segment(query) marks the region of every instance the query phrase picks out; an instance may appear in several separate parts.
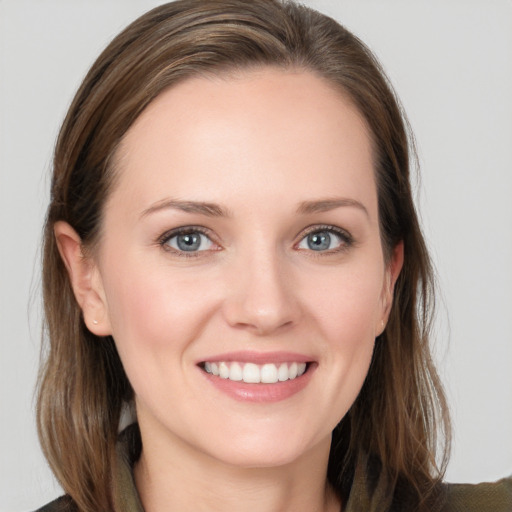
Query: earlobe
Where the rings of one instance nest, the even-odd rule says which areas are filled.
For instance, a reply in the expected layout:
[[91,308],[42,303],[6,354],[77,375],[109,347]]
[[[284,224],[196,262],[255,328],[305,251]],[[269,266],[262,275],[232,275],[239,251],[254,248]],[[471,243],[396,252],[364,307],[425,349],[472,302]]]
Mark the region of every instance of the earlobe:
[[111,330],[108,315],[106,300],[100,275],[96,265],[92,258],[84,255],[81,238],[69,224],[63,221],[57,221],[54,227],[54,233],[60,255],[65,265],[76,300],[82,311],[85,323],[90,331],[97,336],[106,336],[111,334]]

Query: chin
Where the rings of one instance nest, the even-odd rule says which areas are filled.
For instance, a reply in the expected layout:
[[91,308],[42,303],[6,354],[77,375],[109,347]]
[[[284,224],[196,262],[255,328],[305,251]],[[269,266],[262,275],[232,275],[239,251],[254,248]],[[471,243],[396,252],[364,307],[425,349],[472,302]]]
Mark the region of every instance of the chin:
[[[323,443],[318,443],[308,442],[302,438],[291,439],[288,431],[283,435],[268,437],[255,436],[239,438],[234,442],[230,440],[229,445],[222,450],[218,450],[219,444],[211,455],[215,458],[229,465],[247,469],[260,468],[276,468],[292,464],[298,462],[301,458],[306,458],[313,452],[312,448],[317,446]],[[325,447],[325,452],[329,452],[331,435],[327,439],[323,440]]]

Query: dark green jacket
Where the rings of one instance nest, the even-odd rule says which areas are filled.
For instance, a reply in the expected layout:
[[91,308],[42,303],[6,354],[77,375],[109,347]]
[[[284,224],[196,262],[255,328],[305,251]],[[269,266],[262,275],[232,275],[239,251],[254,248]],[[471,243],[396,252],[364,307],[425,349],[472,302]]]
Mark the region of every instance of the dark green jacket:
[[[444,503],[442,512],[512,512],[512,476],[495,483],[485,483],[476,485],[464,484],[443,484],[441,491]],[[355,473],[348,500],[344,505],[342,512],[415,512],[403,503],[391,503],[379,489],[379,485],[369,496],[364,464],[358,464]],[[133,462],[130,458],[129,439],[124,435],[124,442],[120,442],[118,447],[119,463],[119,472],[118,476],[120,487],[123,512],[144,512],[134,483],[132,470]],[[70,497],[64,496],[41,508],[37,512],[78,512]]]

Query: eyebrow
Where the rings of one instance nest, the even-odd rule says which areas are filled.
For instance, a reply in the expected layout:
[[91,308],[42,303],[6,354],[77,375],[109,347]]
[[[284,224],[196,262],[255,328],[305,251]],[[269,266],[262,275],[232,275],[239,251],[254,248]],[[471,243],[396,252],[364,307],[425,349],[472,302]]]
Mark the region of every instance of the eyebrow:
[[[141,218],[156,212],[167,209],[174,209],[189,213],[201,214],[210,217],[231,217],[230,211],[215,203],[204,202],[200,201],[187,201],[172,199],[164,199],[151,206],[142,212]],[[326,212],[341,207],[354,207],[361,210],[369,217],[366,207],[360,202],[353,199],[345,198],[335,198],[300,202],[296,213],[304,215]]]
[[231,216],[227,209],[225,209],[219,205],[214,203],[191,201],[185,201],[173,199],[165,199],[158,202],[142,212],[141,218],[153,213],[166,209],[173,209],[182,211],[188,213],[194,213],[212,217],[229,217]]
[[368,211],[362,203],[356,200],[348,198],[334,198],[330,199],[326,199],[311,201],[307,201],[301,202],[297,210],[297,213],[302,214],[310,214],[326,212],[341,207],[354,207],[362,211],[369,217]]

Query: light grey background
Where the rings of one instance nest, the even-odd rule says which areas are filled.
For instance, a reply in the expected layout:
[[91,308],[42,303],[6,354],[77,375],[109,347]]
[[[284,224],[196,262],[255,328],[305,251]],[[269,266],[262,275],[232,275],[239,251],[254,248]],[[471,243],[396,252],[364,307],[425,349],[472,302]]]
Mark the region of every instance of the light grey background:
[[[437,355],[452,407],[454,423],[454,453],[447,475],[448,481],[477,481],[493,479],[512,473],[512,109],[512,2],[508,0],[311,0],[306,3],[338,19],[370,45],[382,61],[405,106],[418,140],[423,179],[417,196],[426,233],[438,271],[443,297],[439,304]],[[39,265],[38,247],[46,202],[51,154],[58,126],[81,79],[101,49],[127,23],[146,10],[163,2],[144,0],[0,0],[0,455],[0,510],[14,512],[36,508],[60,493],[40,453],[33,420],[33,390],[37,368],[40,332]]]

